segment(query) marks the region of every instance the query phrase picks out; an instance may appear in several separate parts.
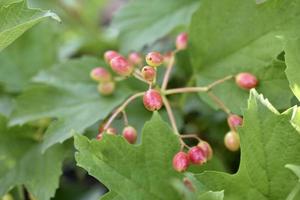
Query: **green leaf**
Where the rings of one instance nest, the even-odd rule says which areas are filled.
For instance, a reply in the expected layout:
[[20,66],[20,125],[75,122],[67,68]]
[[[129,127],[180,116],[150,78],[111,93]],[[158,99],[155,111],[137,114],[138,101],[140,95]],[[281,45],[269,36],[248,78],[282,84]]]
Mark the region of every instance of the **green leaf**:
[[245,112],[243,125],[239,130],[241,142],[241,161],[239,169],[237,173],[233,175],[219,172],[205,172],[199,175],[196,175],[199,181],[204,184],[207,190],[217,191],[224,190],[225,198],[223,199],[238,200],[243,199],[247,200],[254,199],[260,200],[273,199],[285,199],[298,181],[284,166],[288,163],[300,164],[300,158],[298,154],[300,150],[300,136],[293,126],[290,121],[296,110],[296,107],[281,114],[265,99],[254,90],[252,90],[248,104],[248,108]]
[[300,100],[300,78],[299,73],[300,59],[298,55],[300,54],[300,39],[295,39],[297,40],[291,40],[287,41],[287,43],[285,47],[285,58],[287,66],[286,73],[288,79],[290,84],[290,87],[294,93],[296,97]]
[[48,21],[39,24],[27,32],[19,38],[11,45],[0,53],[0,82],[3,83],[5,90],[11,92],[20,92],[23,88],[27,86],[32,77],[37,74],[39,70],[48,68],[58,61],[58,57],[59,35],[57,29],[56,23],[49,23],[52,21]]
[[5,6],[10,4],[20,2],[24,0],[0,0],[0,6]]
[[43,200],[48,200],[54,196],[55,191],[58,187],[59,183],[59,178],[61,174],[62,162],[64,160],[66,152],[62,145],[57,145],[50,149],[44,154],[40,153],[41,145],[31,137],[35,130],[29,127],[24,126],[22,127],[16,127],[8,128],[5,120],[2,116],[0,119],[0,166],[1,164],[0,173],[0,196],[2,196],[15,186],[25,185],[28,190],[36,199]]
[[223,200],[224,196],[224,192],[222,191],[220,192],[207,192],[199,196],[198,200]]
[[130,91],[120,85],[117,85],[117,90],[113,96],[107,97],[101,96],[97,91],[97,84],[90,79],[89,74],[92,68],[101,65],[105,64],[95,58],[87,57],[79,59],[71,60],[61,64],[57,65],[50,69],[39,73],[34,79],[35,82],[39,83],[27,89],[17,100],[16,107],[12,115],[10,124],[23,124],[27,122],[47,117],[53,117],[58,119],[50,125],[46,132],[43,145],[43,151],[58,142],[62,142],[74,135],[72,130],[82,133],[87,128],[106,116],[130,94]]
[[[36,9],[28,9],[26,3],[26,2],[15,3],[7,5],[7,1],[4,1],[2,5],[0,5],[0,51],[6,47],[27,30],[39,22],[46,18],[50,17],[59,21],[59,17],[55,13],[48,11],[44,11]],[[17,2],[15,1],[8,1],[11,2]]]
[[141,50],[144,45],[150,44],[154,42],[158,39],[163,37],[171,31],[176,27],[180,25],[188,25],[191,17],[194,12],[198,8],[199,0],[164,0],[163,2],[159,0],[154,0],[150,1],[144,0],[133,0],[121,9],[116,15],[113,21],[113,26],[117,28],[120,32],[119,37],[121,43],[121,47],[122,51],[128,52],[131,50]]
[[[255,74],[258,78],[260,83],[256,90],[262,93],[279,109],[285,109],[289,107],[292,94],[289,90],[287,81],[284,72],[285,68],[284,63],[280,63],[276,58],[283,50],[284,44],[283,38],[291,33],[299,26],[300,4],[299,0],[287,0],[267,1],[258,5],[253,1],[244,1],[226,0],[221,2],[217,0],[203,0],[199,9],[192,18],[192,22],[190,27],[191,53],[193,66],[198,74],[198,85],[205,85],[228,75],[234,75],[240,72],[246,71]],[[219,86],[213,90],[225,103],[233,112],[241,113],[241,108],[246,106],[246,100],[249,92],[237,87],[233,81],[227,83]],[[278,98],[278,94],[284,93],[283,98]]]
[[[144,125],[141,145],[130,145],[122,136],[117,136],[105,135],[101,141],[94,140],[90,141],[85,136],[75,135],[75,146],[78,151],[75,156],[78,165],[86,169],[89,173],[107,186],[113,193],[105,197],[105,199],[128,199],[134,200],[173,199],[171,200],[181,199],[176,190],[171,186],[174,179],[182,178],[182,174],[176,172],[172,167],[172,159],[175,153],[179,151],[180,147],[178,138],[169,127],[166,123],[162,121],[159,115],[155,113],[151,120]],[[115,192],[118,196],[114,195]]]
[[297,184],[289,195],[287,199],[285,200],[295,200],[300,198],[300,192],[299,194],[300,188],[300,166],[289,164],[288,163],[285,167],[291,170],[299,179],[298,183]]

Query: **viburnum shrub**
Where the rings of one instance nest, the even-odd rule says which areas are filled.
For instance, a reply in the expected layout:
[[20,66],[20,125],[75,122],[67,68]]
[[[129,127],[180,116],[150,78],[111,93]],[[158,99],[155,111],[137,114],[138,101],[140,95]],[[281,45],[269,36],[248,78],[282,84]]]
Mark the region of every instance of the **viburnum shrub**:
[[[164,62],[164,56],[158,52],[149,52],[145,57],[145,61],[148,65],[144,66],[140,53],[134,52],[129,54],[127,59],[118,52],[110,50],[104,53],[104,58],[117,76],[132,76],[139,80],[148,84],[150,88],[146,91],[142,91],[132,95],[118,108],[113,113],[109,119],[104,124],[97,137],[100,141],[103,134],[113,132],[115,135],[115,131],[110,131],[110,127],[115,118],[123,112],[124,123],[125,127],[122,133],[123,137],[130,143],[135,144],[137,136],[136,130],[133,126],[128,126],[128,121],[125,110],[129,103],[139,97],[143,97],[143,103],[145,108],[150,111],[155,111],[160,110],[164,105],[175,135],[176,134],[181,144],[179,151],[173,158],[173,167],[176,171],[181,172],[187,170],[190,164],[197,165],[202,165],[212,158],[213,151],[209,143],[201,139],[196,135],[192,135],[180,134],[176,124],[175,118],[169,101],[168,96],[181,93],[203,92],[208,94],[211,99],[228,115],[228,124],[231,130],[224,138],[224,143],[227,148],[232,151],[238,150],[240,145],[239,138],[237,131],[237,127],[241,125],[243,120],[240,116],[231,113],[225,105],[212,91],[213,88],[235,78],[237,87],[248,89],[254,88],[257,84],[258,80],[254,75],[245,72],[227,76],[217,80],[206,86],[200,87],[188,87],[167,89],[169,78],[175,62],[175,57],[178,52],[188,47],[188,34],[184,32],[178,35],[175,43],[176,49],[167,55],[166,69],[161,86],[156,83],[157,67],[161,66]],[[98,89],[101,95],[110,95],[114,90],[114,83],[111,79],[110,73],[102,67],[96,67],[91,72],[91,79],[101,82]],[[191,147],[186,144],[184,139],[195,139],[199,142],[198,145]],[[117,77],[114,77],[114,80],[124,80]],[[183,152],[188,149],[188,154]]]
[[300,200],[300,195],[300,58],[300,0],[131,0],[98,1],[68,0],[0,0],[0,200],[94,200],[98,199],[109,200]]

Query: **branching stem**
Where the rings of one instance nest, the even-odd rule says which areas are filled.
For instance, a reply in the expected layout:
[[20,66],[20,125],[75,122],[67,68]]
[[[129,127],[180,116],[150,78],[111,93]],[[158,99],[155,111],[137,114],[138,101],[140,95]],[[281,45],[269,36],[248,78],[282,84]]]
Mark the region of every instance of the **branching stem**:
[[137,93],[128,98],[121,106],[117,108],[117,111],[116,109],[106,123],[103,129],[104,129],[104,131],[108,129],[113,121],[118,115],[121,112],[125,109],[127,105],[133,101],[135,99],[139,97],[144,95],[145,92],[139,92],[141,93]]
[[170,121],[175,134],[179,135],[179,132],[177,127],[176,122],[172,109],[168,100],[164,95],[163,98],[163,102],[165,106],[166,110],[168,114],[169,119]]

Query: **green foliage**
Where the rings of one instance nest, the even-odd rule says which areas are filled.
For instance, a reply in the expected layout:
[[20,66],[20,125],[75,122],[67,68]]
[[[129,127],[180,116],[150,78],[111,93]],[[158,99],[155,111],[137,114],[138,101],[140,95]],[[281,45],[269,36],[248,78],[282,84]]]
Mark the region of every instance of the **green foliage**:
[[299,72],[300,60],[299,56],[300,52],[300,39],[294,39],[296,40],[291,40],[287,41],[287,43],[285,47],[285,53],[286,53],[285,57],[287,65],[287,67],[286,71],[287,77],[290,83],[290,86],[294,93],[296,97],[300,100],[300,79]]
[[164,0],[163,2],[159,0],[154,0],[150,1],[144,0],[133,0],[121,9],[117,14],[114,19],[113,26],[117,28],[120,32],[119,37],[122,51],[127,52],[131,50],[141,50],[144,45],[150,44],[161,38],[180,25],[187,25],[189,22],[192,15],[197,8],[199,3],[199,0]]
[[59,142],[62,142],[74,135],[72,130],[82,133],[87,128],[103,118],[127,96],[129,95],[129,91],[125,88],[119,88],[117,92],[111,97],[102,97],[97,91],[97,84],[90,79],[89,74],[92,68],[96,66],[103,65],[104,63],[94,58],[86,57],[81,59],[71,60],[55,66],[48,70],[43,71],[34,78],[36,84],[26,90],[17,100],[16,107],[11,119],[11,124],[21,124],[50,116],[58,119],[52,122],[46,133],[43,144],[43,150]]
[[[300,106],[300,58],[300,0],[200,0],[133,0],[129,1],[85,0],[0,0],[0,199],[12,196],[16,200],[59,200],[64,199],[83,200],[95,200],[100,198],[104,200],[228,200],[296,200],[300,199]],[[128,117],[118,113],[110,126],[117,129],[117,136],[105,134],[100,142],[94,139],[99,132],[99,125],[105,124],[121,104],[131,95],[148,89],[149,85],[131,77],[113,77],[116,84],[116,92],[111,96],[101,96],[97,90],[98,83],[90,79],[90,71],[95,67],[109,65],[98,58],[103,56],[103,52],[110,49],[118,50],[126,56],[131,51],[140,51],[141,55],[151,49],[164,53],[175,47],[175,33],[184,30],[189,33],[188,49],[177,52],[167,90],[182,87],[206,86],[229,75],[234,77],[210,90],[220,100],[214,101],[205,93],[167,95],[163,89],[161,95],[168,99],[180,134],[195,134],[212,146],[214,154],[212,160],[201,166],[190,165],[187,173],[177,173],[172,166],[173,157],[181,148],[182,142],[170,127],[171,121],[166,106],[154,114],[145,109],[141,96],[124,109]],[[229,129],[226,119],[228,113],[213,111],[223,103],[233,113],[241,115],[244,119],[243,126],[237,129],[241,140],[241,151],[234,153],[227,151],[224,145],[224,136]],[[251,91],[241,89],[235,83],[234,76],[241,72],[251,72],[259,81],[259,85]],[[127,122],[138,130],[138,142],[132,146],[120,134]],[[156,84],[151,86],[159,90],[167,67],[158,67]],[[191,147],[197,144],[196,138],[184,138],[186,145]],[[61,24],[47,18],[62,19]],[[191,181],[191,187],[186,186],[185,178]],[[112,12],[115,8],[121,6],[120,11]]]
[[300,136],[293,126],[290,122],[292,116],[296,109],[290,109],[281,114],[261,95],[258,95],[255,90],[252,90],[248,104],[248,108],[244,114],[244,125],[239,130],[241,141],[241,161],[239,171],[233,175],[217,172],[205,172],[196,176],[205,186],[209,190],[224,190],[225,198],[230,200],[241,199],[283,199],[287,197],[298,180],[288,171],[284,168],[285,164],[290,163],[300,164],[300,160],[298,153],[300,150]]
[[13,92],[20,92],[23,88],[27,86],[32,77],[37,74],[39,70],[48,68],[52,65],[56,63],[58,59],[58,52],[59,36],[56,24],[47,21],[40,24],[33,28],[23,35],[18,39],[10,46],[0,53],[0,83],[2,82],[6,91]]
[[[285,64],[277,60],[277,56],[282,52],[284,45],[284,38],[294,32],[300,25],[295,22],[299,20],[300,4],[299,0],[291,0],[267,1],[261,4],[255,4],[254,1],[244,1],[226,0],[221,3],[216,0],[203,0],[199,9],[193,17],[190,28],[191,36],[190,44],[192,49],[191,53],[194,68],[198,76],[198,85],[205,85],[216,79],[224,77],[228,75],[234,75],[240,72],[245,71],[255,74],[259,79],[260,83],[257,90],[265,95],[277,108],[282,109],[289,107],[292,94],[288,88],[288,83],[284,74]],[[236,87],[233,81],[224,84],[220,87],[216,87],[214,91],[225,103],[233,112],[241,113],[241,108],[245,107],[248,92]],[[285,94],[278,98],[278,94]]]
[[33,196],[34,197],[40,200],[47,200],[54,195],[59,183],[59,178],[61,174],[62,161],[64,160],[66,151],[62,145],[57,145],[50,149],[45,154],[41,154],[40,150],[41,146],[34,137],[36,130],[28,126],[7,128],[6,118],[0,117],[0,166],[1,164],[0,173],[0,181],[1,185],[0,190],[0,196],[2,196],[13,187],[16,186],[24,185]]
[[39,22],[46,18],[50,17],[54,19],[59,20],[58,16],[54,13],[49,11],[43,11],[35,9],[28,9],[25,1],[21,2],[14,0],[6,0],[0,2],[0,51],[2,50],[27,30]]
[[142,139],[142,144],[137,146],[131,145],[122,137],[106,135],[101,142],[95,140],[89,141],[86,137],[78,135],[75,138],[75,146],[78,151],[76,158],[78,165],[86,169],[89,173],[107,186],[112,191],[106,199],[119,199],[119,195],[124,199],[142,199],[146,200],[159,199],[180,199],[180,197],[171,185],[173,179],[183,178],[183,177],[172,168],[172,159],[174,155],[180,148],[178,139],[166,123],[162,121],[158,114],[154,114],[151,120],[144,125]]

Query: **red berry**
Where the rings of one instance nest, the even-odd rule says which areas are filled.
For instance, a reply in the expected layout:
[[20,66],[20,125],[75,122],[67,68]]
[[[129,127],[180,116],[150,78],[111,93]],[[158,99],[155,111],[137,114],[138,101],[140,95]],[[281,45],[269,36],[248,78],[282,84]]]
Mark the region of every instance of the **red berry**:
[[201,148],[204,153],[205,156],[207,160],[210,160],[211,159],[213,155],[213,151],[209,143],[205,141],[201,141],[197,146]]
[[152,82],[155,78],[156,76],[156,70],[152,67],[148,66],[144,66],[141,73],[143,77],[146,81]]
[[138,65],[142,63],[142,58],[140,54],[136,52],[133,52],[129,54],[128,59],[130,63],[134,65]]
[[107,51],[104,53],[104,60],[107,61],[105,62],[109,64],[111,60],[115,57],[120,56],[120,54],[118,52],[111,50]]
[[90,76],[93,80],[101,82],[107,82],[111,80],[111,75],[105,68],[101,67],[96,67],[98,68],[94,68],[90,73]]
[[241,117],[237,115],[232,114],[228,116],[227,120],[229,127],[233,129],[234,130],[239,126],[241,126],[243,122],[243,118],[241,118]]
[[143,101],[145,108],[149,110],[149,111],[153,111],[158,110],[162,107],[163,103],[161,95],[159,91],[153,89],[149,89],[144,95],[143,97]]
[[237,151],[240,147],[240,141],[239,136],[236,132],[232,131],[231,131],[227,133],[224,138],[224,143],[227,149],[231,151]]
[[131,144],[134,144],[136,142],[137,138],[137,132],[135,128],[131,126],[128,126],[124,128],[122,134],[125,139]]
[[191,148],[188,153],[189,159],[191,163],[197,165],[201,165],[207,161],[205,153],[202,149],[203,148],[197,147],[199,146],[195,146]]
[[99,83],[98,88],[98,92],[103,95],[107,96],[113,94],[113,93],[115,89],[115,83],[111,81],[109,82],[107,82]]
[[157,67],[161,65],[163,62],[163,56],[158,52],[151,52],[146,55],[146,60],[147,64],[153,67]]
[[118,74],[122,76],[128,76],[133,72],[134,68],[124,57],[120,56],[115,56],[110,62],[110,64],[113,70]]
[[184,32],[180,34],[179,34],[176,39],[176,48],[179,50],[183,50],[187,48],[188,40],[188,34]]
[[247,72],[242,72],[244,73],[238,73],[240,74],[236,75],[235,79],[236,83],[240,88],[248,90],[252,88],[254,88],[258,85],[258,81],[256,77],[252,74]]
[[173,167],[176,171],[181,172],[185,171],[188,168],[189,164],[189,160],[188,155],[184,152],[180,151],[182,152],[178,152],[173,158]]

